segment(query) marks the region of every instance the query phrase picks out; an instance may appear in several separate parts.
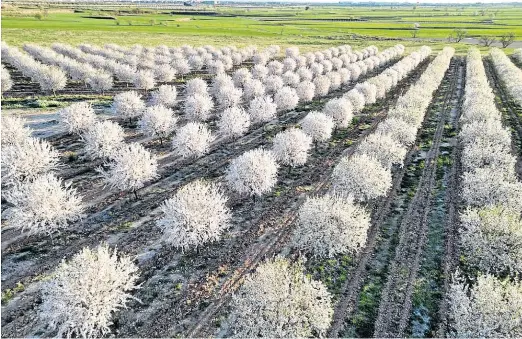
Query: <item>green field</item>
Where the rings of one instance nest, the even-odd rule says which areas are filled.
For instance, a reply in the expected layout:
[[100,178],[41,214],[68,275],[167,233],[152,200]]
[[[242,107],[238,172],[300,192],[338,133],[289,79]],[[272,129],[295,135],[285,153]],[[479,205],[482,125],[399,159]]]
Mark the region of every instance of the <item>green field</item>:
[[[355,46],[373,44],[383,47],[395,44],[395,38],[406,39],[402,43],[408,46],[416,46],[427,42],[411,41],[414,23],[418,23],[417,39],[435,39],[430,44],[436,49],[447,43],[447,39],[456,27],[465,29],[470,37],[485,35],[496,36],[511,32],[516,35],[516,40],[522,40],[522,6],[441,7],[381,7],[313,6],[308,9],[302,6],[271,8],[209,7],[192,7],[177,9],[185,11],[214,12],[213,15],[184,14],[173,15],[171,10],[138,9],[134,8],[104,9],[81,8],[73,9],[25,7],[4,4],[2,10],[2,40],[15,46],[30,42],[46,45],[55,42],[102,44],[112,42],[124,45],[140,44],[145,45],[177,45],[186,44],[199,45],[208,44],[219,45],[234,44],[240,46],[251,44],[262,46],[273,44],[302,46],[302,50],[347,43]],[[467,51],[467,45],[455,44],[459,52]]]

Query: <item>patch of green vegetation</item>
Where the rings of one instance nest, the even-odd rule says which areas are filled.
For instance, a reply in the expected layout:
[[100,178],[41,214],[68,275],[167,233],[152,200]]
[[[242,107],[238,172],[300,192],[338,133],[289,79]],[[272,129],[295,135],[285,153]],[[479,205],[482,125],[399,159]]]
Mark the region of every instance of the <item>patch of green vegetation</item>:
[[[23,7],[10,4],[2,8],[2,39],[10,44],[20,46],[26,42],[48,45],[58,41],[76,44],[87,42],[98,45],[113,43],[124,45],[141,44],[148,46],[164,44],[169,45],[195,44],[199,45],[212,44],[217,46],[230,44],[231,38],[238,47],[253,44],[260,46],[275,44],[284,46],[299,44],[303,51],[319,49],[323,47],[347,43],[355,47],[374,44],[381,48],[395,44],[390,38],[408,39],[401,42],[408,47],[419,46],[427,42],[410,40],[414,34],[419,39],[434,39],[429,44],[437,51],[447,44],[450,36],[454,36],[456,28],[465,30],[467,36],[476,38],[483,35],[496,36],[512,32],[517,36],[522,36],[522,8],[518,6],[454,6],[447,8],[440,6],[383,6],[379,7],[357,6],[311,6],[307,9],[303,6],[246,8],[242,7],[199,7],[197,12],[213,12],[213,15],[175,13],[164,10],[138,8],[139,12],[117,8],[108,8],[98,11],[72,4],[70,8],[46,8],[45,15],[35,7]],[[463,43],[452,43],[459,53],[465,53],[469,46]],[[414,23],[420,24],[420,29],[414,29]]]
[[1,299],[1,304],[3,305],[7,305],[9,301],[13,299],[17,293],[21,292],[25,290],[25,286],[20,282],[17,282],[16,286],[12,289],[7,289],[2,292]]

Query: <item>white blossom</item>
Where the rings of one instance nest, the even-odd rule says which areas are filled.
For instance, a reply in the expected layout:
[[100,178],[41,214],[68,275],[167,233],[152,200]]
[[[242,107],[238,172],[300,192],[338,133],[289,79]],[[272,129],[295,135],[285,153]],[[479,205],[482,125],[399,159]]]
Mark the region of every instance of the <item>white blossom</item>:
[[154,75],[151,71],[145,70],[138,70],[135,75],[133,82],[133,83],[136,88],[141,89],[147,90],[151,89],[156,85]]
[[303,274],[303,265],[299,263],[292,265],[286,260],[279,257],[264,263],[257,268],[256,272],[247,277],[240,289],[232,298],[230,314],[227,323],[233,336],[240,338],[267,337],[278,338],[324,336],[333,318],[333,309],[331,297],[326,288],[320,281],[316,281]]
[[288,165],[294,167],[300,166],[305,164],[307,160],[311,146],[312,138],[301,130],[296,128],[291,128],[284,131],[280,132],[274,136],[272,150],[276,160],[285,165]]
[[72,133],[81,133],[85,131],[91,127],[96,121],[96,115],[90,103],[86,102],[81,102],[77,103],[74,103],[67,107],[62,109],[58,112],[63,122],[67,127],[68,131]]
[[330,87],[330,80],[327,76],[321,75],[320,75],[315,78],[313,82],[315,86],[315,93],[317,97],[320,97],[325,96],[329,93]]
[[247,111],[250,116],[252,123],[255,124],[269,121],[275,118],[276,116],[277,105],[275,104],[270,96],[263,96],[261,97],[257,97],[252,100]]
[[376,132],[369,135],[361,141],[356,150],[356,154],[367,154],[370,158],[377,159],[384,168],[391,168],[395,164],[402,167],[402,163],[406,155],[407,150],[403,147],[390,136],[386,134]]
[[331,117],[332,117],[337,128],[344,128],[348,127],[351,123],[353,118],[353,107],[349,101],[341,97],[329,100],[325,105],[323,109],[323,113]]
[[243,88],[243,96],[246,102],[252,100],[257,97],[261,97],[265,95],[265,88],[263,84],[260,80],[254,79],[252,79],[245,82]]
[[25,127],[25,120],[17,116],[11,115],[1,115],[1,145],[4,146],[8,145],[19,144],[23,142],[30,137],[31,133],[31,129]]
[[157,225],[163,230],[163,241],[175,247],[186,249],[200,246],[206,243],[219,240],[223,232],[230,227],[231,221],[231,210],[226,206],[227,198],[221,192],[217,185],[206,183],[200,179],[184,186],[177,191],[172,198],[165,201],[160,208],[163,213],[162,218],[157,221]]
[[478,276],[473,286],[468,285],[456,277],[450,287],[448,294],[450,327],[448,336],[459,338],[470,337],[491,338],[522,337],[522,323],[520,319],[520,311],[522,307],[522,284],[517,278],[513,282],[500,280],[489,274]]
[[194,78],[186,82],[185,91],[186,96],[192,96],[196,94],[204,95],[209,96],[207,83],[202,79],[200,78]]
[[133,298],[130,292],[138,287],[137,283],[138,277],[137,273],[138,269],[132,262],[132,258],[125,256],[118,256],[116,250],[112,251],[105,244],[94,249],[84,248],[67,262],[63,261],[51,276],[51,278],[43,283],[42,290],[42,303],[39,309],[39,318],[50,328],[57,331],[57,337],[81,337],[85,338],[96,337],[101,337],[111,332],[112,319],[115,312],[122,308]]
[[460,215],[461,222],[460,243],[462,255],[466,258],[464,262],[466,266],[473,270],[477,270],[481,272],[489,272],[499,276],[519,276],[522,272],[522,221],[520,217],[517,213],[498,207],[488,207],[480,209],[468,209]]
[[210,118],[210,114],[214,106],[213,100],[209,95],[199,94],[196,94],[189,96],[185,99],[184,108],[184,112],[188,120],[193,121],[205,121]]
[[85,151],[92,159],[99,158],[113,158],[115,154],[124,144],[124,136],[125,136],[123,128],[115,123],[107,120],[105,121],[97,122],[90,127],[86,132],[82,134],[82,139],[85,144]]
[[343,196],[353,196],[356,201],[366,201],[375,199],[386,195],[390,189],[392,184],[391,171],[380,164],[378,160],[371,158],[365,154],[359,155],[357,154],[350,157],[345,157],[335,166],[332,177],[333,188],[336,194]]
[[155,156],[145,149],[142,145],[135,143],[122,146],[113,156],[112,162],[108,164],[110,168],[106,171],[102,169],[98,169],[107,184],[112,188],[116,188],[123,191],[124,190],[133,191],[137,197],[137,190],[145,186],[145,183],[154,179],[158,176],[157,172],[158,166]]
[[138,123],[139,128],[141,131],[143,133],[150,136],[158,136],[161,138],[166,137],[174,131],[175,126],[177,122],[177,118],[174,114],[173,111],[161,105],[156,105],[154,106],[150,106],[146,108],[145,112]]
[[332,118],[321,112],[311,111],[306,116],[301,123],[301,127],[303,131],[311,137],[314,141],[318,142],[322,142],[327,141],[331,137],[334,126],[334,122]]
[[81,213],[83,209],[80,198],[76,195],[76,191],[70,188],[70,184],[63,184],[61,180],[48,173],[35,177],[33,181],[28,181],[16,184],[10,191],[6,193],[6,199],[14,206],[10,208],[9,219],[9,225],[20,230],[33,234],[53,233],[68,226],[69,223],[77,220],[81,217]]
[[244,135],[248,130],[250,126],[250,118],[249,114],[244,111],[241,107],[235,106],[224,110],[217,124],[220,134],[226,137],[235,138]]
[[277,91],[274,96],[274,101],[276,104],[278,109],[281,111],[291,110],[296,108],[299,101],[299,97],[297,95],[296,90],[288,86],[284,86]]
[[275,160],[273,153],[264,149],[258,148],[244,153],[240,156],[232,160],[226,172],[225,178],[229,186],[240,194],[255,195],[259,196],[270,191],[275,185],[277,181],[277,174],[278,166]]
[[138,93],[134,91],[128,91],[115,95],[113,100],[112,107],[113,112],[123,118],[131,119],[142,115],[145,109],[145,104]]
[[31,180],[40,175],[53,170],[58,166],[59,153],[46,141],[35,138],[29,137],[19,143],[2,146],[1,168],[2,176],[2,184],[8,184],[20,181]]
[[363,208],[355,204],[352,198],[345,199],[333,196],[326,195],[321,197],[308,198],[299,210],[297,227],[294,232],[292,243],[298,249],[311,252],[314,256],[325,257],[332,257],[339,254],[352,254],[361,250],[365,245],[367,236],[367,232],[370,226],[370,213]]
[[184,158],[191,157],[198,157],[206,154],[209,150],[210,144],[214,139],[214,137],[204,123],[190,122],[178,130],[172,140],[172,145],[175,152],[177,154]]
[[160,85],[157,90],[152,92],[150,102],[151,105],[161,105],[167,107],[173,107],[176,105],[177,93],[175,85]]

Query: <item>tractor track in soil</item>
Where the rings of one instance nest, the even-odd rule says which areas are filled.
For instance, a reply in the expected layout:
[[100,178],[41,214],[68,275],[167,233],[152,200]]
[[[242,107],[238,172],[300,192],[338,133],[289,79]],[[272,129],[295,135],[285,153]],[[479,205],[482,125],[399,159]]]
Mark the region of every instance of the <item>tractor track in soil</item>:
[[512,152],[517,155],[516,172],[519,180],[522,180],[522,108],[516,104],[505,88],[503,83],[496,71],[492,60],[488,57],[484,57],[483,62],[487,77],[495,95],[501,100],[494,100],[498,110],[502,113],[503,123],[504,126],[511,126],[512,130]]
[[[358,81],[345,88],[331,93],[327,96],[321,98],[314,103],[299,107],[298,110],[285,112],[272,121],[250,130],[247,134],[236,140],[215,145],[207,154],[197,159],[178,159],[165,164],[169,159],[161,159],[159,162],[161,166],[160,177],[140,190],[142,197],[138,202],[128,201],[116,192],[103,188],[103,184],[99,177],[93,177],[95,167],[102,164],[99,162],[87,163],[74,171],[82,176],[74,179],[71,175],[67,175],[68,180],[74,183],[74,187],[82,188],[86,186],[87,190],[78,189],[78,193],[89,203],[87,210],[89,217],[60,234],[59,239],[48,239],[56,246],[60,243],[60,239],[66,242],[71,238],[84,238],[89,231],[89,238],[95,238],[99,233],[103,233],[115,225],[124,222],[127,210],[140,210],[157,207],[157,203],[169,197],[172,191],[189,181],[203,176],[214,177],[221,175],[230,160],[240,155],[246,150],[253,149],[266,143],[267,137],[274,135],[285,126],[295,124],[307,114],[310,109],[317,109],[323,105],[331,98],[339,96],[351,89],[357,84],[377,74],[394,63],[369,73]],[[36,245],[44,247],[47,240],[40,242],[38,236],[28,236],[12,245],[8,242],[2,242],[2,260],[6,260],[6,256],[10,254],[16,254],[22,249]],[[18,231],[12,230],[7,230],[3,232],[4,239],[17,239],[20,235]],[[7,287],[17,282],[22,277],[18,277],[8,278],[3,282]],[[109,223],[104,222],[107,212],[115,210],[116,214],[112,215]],[[69,244],[69,247],[77,247],[91,241],[85,239],[77,244]],[[88,226],[92,222],[104,223],[99,228]],[[77,136],[65,136],[66,140],[77,142]],[[68,256],[71,252],[67,251],[60,256]],[[59,144],[61,140],[53,140],[53,144]]]
[[[125,250],[139,244],[147,241],[150,237],[155,238],[158,232],[155,230],[153,225],[149,222],[139,227],[140,230],[132,229],[129,234],[125,234],[122,238],[118,239],[118,243],[123,243]],[[25,277],[32,277],[44,273],[46,269],[55,266],[61,258],[72,254],[75,250],[70,251],[72,246],[68,246],[69,252],[58,251],[53,253],[53,258],[58,260],[51,260],[51,263],[46,258],[38,266],[37,270],[25,275]],[[87,239],[83,239],[76,243],[73,248],[77,249],[82,245],[96,243],[100,242],[99,236],[102,232],[95,235],[90,234]],[[154,270],[158,267],[162,267],[161,261],[171,261],[172,255],[165,256],[167,257],[156,260]],[[253,231],[254,238],[256,238],[258,233],[263,231],[264,226],[262,227],[256,227]],[[27,308],[31,309],[33,305],[29,299],[24,307],[27,311]],[[12,314],[2,318],[3,322],[6,318],[12,321],[16,316]],[[280,212],[279,206],[283,206],[286,204],[281,204],[278,200],[276,206],[272,206]],[[13,277],[9,282],[13,284],[19,280]],[[267,216],[263,216],[258,220],[264,220],[268,218]],[[249,210],[251,206],[247,205],[246,209]],[[20,315],[24,313],[22,308],[22,313],[16,312]],[[269,214],[274,212],[269,209]],[[419,71],[420,67],[415,72]],[[82,234],[86,237],[87,234]],[[329,168],[327,165],[325,169]],[[155,200],[158,200],[156,196]],[[408,78],[404,80],[407,81]]]
[[431,147],[426,156],[425,165],[415,195],[410,203],[405,216],[401,221],[399,232],[400,239],[395,252],[395,257],[391,263],[387,282],[382,292],[378,315],[375,324],[374,337],[403,337],[411,315],[414,282],[417,275],[424,246],[427,239],[428,217],[436,175],[437,161],[440,150],[440,146],[444,130],[444,126],[454,104],[454,99],[458,99],[461,93],[456,91],[459,79],[462,74],[462,67],[455,56],[445,76],[451,78],[449,85],[445,91],[441,112]]
[[[329,337],[338,337],[345,326],[347,321],[357,310],[358,302],[360,294],[369,270],[368,266],[374,254],[381,225],[390,212],[390,208],[398,190],[400,188],[403,177],[415,151],[412,147],[408,153],[403,167],[398,169],[396,173],[394,173],[393,178],[392,188],[389,195],[381,201],[375,204],[372,214],[372,224],[369,231],[366,245],[357,258],[357,266],[349,273],[345,284],[342,288],[340,293],[341,297],[335,309],[333,322],[329,332]],[[423,127],[427,121],[427,114],[423,122]],[[430,104],[429,110],[433,104]]]

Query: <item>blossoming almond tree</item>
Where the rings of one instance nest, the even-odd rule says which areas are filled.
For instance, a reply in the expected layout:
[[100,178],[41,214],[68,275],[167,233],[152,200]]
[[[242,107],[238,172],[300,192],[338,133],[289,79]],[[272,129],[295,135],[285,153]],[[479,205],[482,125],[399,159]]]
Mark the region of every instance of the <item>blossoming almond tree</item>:
[[166,243],[184,250],[191,248],[197,247],[209,242],[219,240],[224,230],[230,227],[231,217],[231,210],[226,206],[227,198],[221,192],[218,186],[214,184],[205,182],[201,180],[197,180],[184,186],[175,193],[173,197],[165,201],[161,207],[163,214],[162,218],[157,221],[158,226],[163,229],[163,239]]
[[279,257],[268,261],[259,266],[254,273],[247,277],[240,289],[232,298],[231,309],[227,324],[232,335],[239,338],[252,337],[308,337],[324,335],[330,325],[333,315],[333,310],[331,297],[326,288],[320,281],[315,281],[303,273],[303,263],[291,264],[285,259]]
[[110,333],[114,313],[125,307],[132,298],[131,292],[139,287],[137,283],[138,278],[137,269],[130,256],[118,255],[117,251],[109,249],[105,244],[94,249],[84,248],[68,261],[63,261],[51,276],[42,286],[42,303],[39,308],[39,319],[46,324],[49,329],[56,331],[58,337],[80,337],[87,338],[104,336]]
[[141,145],[136,143],[131,143],[122,147],[113,155],[113,162],[108,164],[110,170],[106,170],[99,168],[98,170],[108,185],[112,188],[116,188],[122,190],[132,191],[138,200],[137,190],[145,186],[145,183],[159,176],[157,172],[158,166],[157,161],[155,157]]

